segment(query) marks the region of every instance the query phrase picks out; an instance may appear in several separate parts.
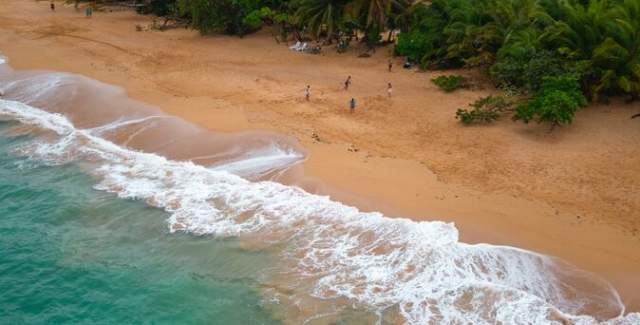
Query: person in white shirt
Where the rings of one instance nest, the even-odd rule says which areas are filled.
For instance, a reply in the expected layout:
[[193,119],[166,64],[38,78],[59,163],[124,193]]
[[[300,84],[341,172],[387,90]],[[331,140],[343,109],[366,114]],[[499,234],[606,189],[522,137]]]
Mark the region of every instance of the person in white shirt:
[[310,99],[311,91],[310,89],[310,85],[307,85],[304,92],[305,98],[308,102]]

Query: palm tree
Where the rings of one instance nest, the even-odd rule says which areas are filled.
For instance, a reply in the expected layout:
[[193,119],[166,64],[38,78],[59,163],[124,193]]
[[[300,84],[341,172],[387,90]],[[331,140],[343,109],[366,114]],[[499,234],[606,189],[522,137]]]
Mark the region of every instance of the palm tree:
[[397,0],[392,2],[391,10],[387,15],[387,19],[386,26],[388,30],[388,36],[387,41],[392,43],[395,30],[406,29],[408,22],[408,18],[412,11],[419,6],[419,7],[423,7],[422,3],[413,4],[411,0]]
[[467,65],[480,65],[491,64],[495,59],[496,53],[517,38],[516,42],[535,42],[536,35],[538,30],[550,24],[553,20],[546,12],[538,0],[491,0],[484,2],[479,2],[473,5],[481,9],[480,23],[477,27],[467,30],[466,36],[472,40],[466,43],[471,43],[475,50],[473,55],[465,60]]
[[[593,61],[594,65],[601,67],[604,71],[601,83],[610,85],[612,82],[622,91],[631,95],[632,99],[640,96],[640,2],[633,0],[626,0],[615,5],[610,12],[609,35],[601,45],[594,50]],[[598,92],[602,90],[598,88]]]
[[589,59],[594,49],[600,45],[604,39],[607,32],[606,27],[609,19],[608,14],[609,8],[607,0],[591,0],[588,5],[583,5],[566,1],[562,2],[559,15],[555,17],[555,21],[546,31],[547,37],[550,42],[552,47],[563,48],[571,52],[569,54],[572,58],[579,59]]
[[449,24],[444,28],[443,32],[446,38],[447,49],[446,54],[447,59],[454,61],[465,61],[470,59],[475,62],[480,62],[480,57],[492,56],[490,46],[494,41],[494,35],[487,33],[488,29],[482,27],[489,22],[489,17],[483,14],[486,12],[487,1],[478,1],[474,3],[467,1],[449,1],[444,6]]
[[548,48],[555,48],[568,59],[576,63],[577,72],[582,76],[581,81],[583,90],[593,99],[597,99],[602,90],[610,88],[611,74],[605,74],[600,67],[594,65],[593,58],[596,48],[601,47],[607,36],[610,17],[610,8],[608,0],[592,0],[586,5],[575,2],[565,1],[561,3],[555,18],[555,22],[545,29],[545,37]]
[[387,16],[390,13],[393,0],[355,0],[350,3],[349,10],[350,14],[355,18],[364,20],[364,29],[375,27],[382,29],[386,26]]
[[299,21],[309,27],[311,31],[317,37],[324,33],[330,37],[336,32],[340,30],[344,16],[344,10],[347,0],[302,0],[298,9],[295,14]]
[[353,0],[347,7],[347,11],[354,21],[359,21],[361,29],[365,30],[368,37],[371,34],[381,32],[387,29],[395,29],[395,17],[401,15],[408,10],[411,0]]
[[612,2],[605,0],[591,0],[587,5],[564,3],[561,14],[553,25],[546,30],[545,34],[552,47],[556,47],[571,59],[579,62],[579,71],[583,76],[583,86],[594,100],[598,100],[602,95],[609,95],[617,93],[626,93],[636,98],[640,93],[640,3],[635,0],[623,0]]

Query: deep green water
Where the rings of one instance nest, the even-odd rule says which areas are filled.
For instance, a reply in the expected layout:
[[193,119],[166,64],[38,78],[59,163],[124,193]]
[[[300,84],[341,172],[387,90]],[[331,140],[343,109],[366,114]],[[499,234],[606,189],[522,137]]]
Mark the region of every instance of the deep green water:
[[92,189],[94,180],[74,164],[53,167],[42,165],[11,153],[11,149],[28,140],[24,137],[7,136],[8,123],[0,121],[0,324],[265,324],[276,324],[261,304],[258,282],[271,267],[272,258],[263,252],[252,252],[241,248],[237,240],[194,236],[168,233],[165,212],[147,206],[141,202],[126,201]]

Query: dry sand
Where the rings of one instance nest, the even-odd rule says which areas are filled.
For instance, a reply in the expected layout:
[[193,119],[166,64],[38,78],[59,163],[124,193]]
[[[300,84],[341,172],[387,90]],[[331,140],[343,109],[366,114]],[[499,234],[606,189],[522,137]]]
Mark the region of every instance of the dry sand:
[[[328,48],[319,56],[292,52],[283,44],[277,44],[268,29],[242,39],[224,36],[202,36],[188,29],[136,32],[136,24],[148,25],[152,19],[129,11],[95,12],[92,20],[60,3],[55,13],[48,11],[48,2],[5,0],[0,1],[0,49],[15,69],[45,69],[77,73],[126,88],[131,97],[157,106],[166,111],[209,129],[229,132],[250,129],[268,129],[292,135],[310,152],[304,167],[305,174],[323,181],[323,187],[316,190],[365,209],[373,208],[419,220],[445,220],[455,222],[464,241],[513,245],[557,256],[605,277],[617,287],[630,311],[640,311],[640,120],[628,118],[640,110],[640,105],[617,102],[585,108],[578,113],[574,124],[549,133],[546,126],[515,124],[507,117],[491,126],[462,127],[454,118],[455,110],[493,91],[489,88],[444,94],[428,81],[440,71],[423,73],[401,69],[399,59],[392,73],[385,71],[390,49],[380,48],[372,58],[358,58],[358,48],[341,55]],[[355,114],[348,114],[348,102],[353,96],[359,102]],[[303,101],[304,85],[312,85],[312,101]],[[386,98],[386,82],[394,83],[394,98]],[[341,88],[348,74],[354,78],[348,93]]]

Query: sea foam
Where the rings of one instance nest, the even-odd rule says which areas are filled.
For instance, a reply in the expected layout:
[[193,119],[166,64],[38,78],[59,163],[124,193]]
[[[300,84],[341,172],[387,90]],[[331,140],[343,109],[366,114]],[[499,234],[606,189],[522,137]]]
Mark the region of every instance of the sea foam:
[[281,174],[290,167],[303,161],[305,157],[302,153],[296,151],[283,148],[274,143],[264,147],[260,148],[256,150],[252,150],[230,160],[219,162],[209,167],[213,171],[226,171],[250,179],[258,179],[268,174],[275,173]]
[[[442,222],[418,222],[407,219],[386,217],[379,213],[365,213],[322,196],[310,194],[299,188],[268,181],[252,182],[231,173],[243,168],[232,162],[209,168],[186,161],[172,161],[155,154],[138,152],[117,145],[98,136],[96,130],[78,129],[64,116],[44,111],[16,101],[0,100],[0,118],[13,120],[45,130],[54,136],[40,137],[17,152],[53,165],[75,161],[87,161],[96,165],[92,172],[99,180],[96,189],[111,192],[122,198],[141,200],[170,213],[169,230],[202,235],[256,237],[263,245],[284,246],[281,258],[292,266],[286,275],[294,282],[311,283],[308,295],[321,299],[346,298],[359,306],[382,313],[395,307],[407,324],[441,323],[506,324],[561,324],[568,321],[578,324],[592,324],[609,317],[605,324],[640,324],[640,314],[624,315],[624,307],[615,289],[595,276],[576,269],[554,258],[517,248],[484,244],[471,245],[460,242],[454,224]],[[266,160],[287,160],[288,153],[268,152]],[[575,281],[590,284],[587,292],[573,285]],[[259,156],[242,164],[262,164]],[[595,315],[583,315],[594,310],[600,311]]]

